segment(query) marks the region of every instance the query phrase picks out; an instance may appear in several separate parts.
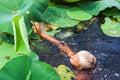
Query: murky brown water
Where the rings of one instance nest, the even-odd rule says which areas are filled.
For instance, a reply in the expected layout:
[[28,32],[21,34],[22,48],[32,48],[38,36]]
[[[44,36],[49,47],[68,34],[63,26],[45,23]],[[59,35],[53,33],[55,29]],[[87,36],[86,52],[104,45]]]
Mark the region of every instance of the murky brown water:
[[[92,54],[96,56],[97,60],[97,65],[94,71],[93,72],[93,80],[120,80],[120,38],[110,37],[107,36],[103,34],[101,30],[99,24],[98,26],[98,21],[97,19],[94,23],[89,26],[87,30],[83,31],[77,32],[70,37],[63,39],[61,39],[57,36],[56,38],[60,40],[65,41],[73,50],[73,51],[77,52],[81,50],[87,50],[91,52]],[[43,61],[44,61],[52,65],[53,66],[57,66],[61,64],[62,64],[66,65],[72,69],[73,69],[69,62],[69,58],[65,55],[61,56],[60,54],[60,50],[53,44],[46,41],[43,41],[38,44],[42,45],[40,44],[44,45],[44,47],[43,49],[39,48],[38,49],[36,48],[35,50],[38,54],[40,56],[40,60]]]

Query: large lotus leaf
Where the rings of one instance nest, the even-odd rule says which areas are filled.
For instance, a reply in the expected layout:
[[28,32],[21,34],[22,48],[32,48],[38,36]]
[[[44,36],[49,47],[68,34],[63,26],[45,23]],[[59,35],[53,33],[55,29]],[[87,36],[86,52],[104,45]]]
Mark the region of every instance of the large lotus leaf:
[[120,1],[114,0],[102,0],[100,1],[91,2],[85,3],[80,5],[80,9],[83,10],[88,13],[92,15],[98,15],[100,11],[101,11],[107,8],[115,7],[119,9],[120,9]]
[[7,63],[6,64],[0,71],[0,80],[27,80],[28,76],[27,76],[29,73],[31,62],[30,58],[29,57],[24,55],[25,56],[21,56],[14,58]]
[[[118,8],[119,10],[120,8],[120,1],[116,0],[101,0],[101,1],[87,2],[86,2],[82,4],[80,4],[79,9],[74,10],[74,8],[70,9],[67,11],[67,15],[71,18],[78,20],[87,20],[91,18],[90,15],[92,16],[95,15],[95,16],[99,14],[99,12],[107,8],[114,7]],[[74,16],[77,14],[78,14],[78,16]],[[85,17],[82,17],[83,16]]]
[[68,17],[66,13],[66,10],[70,7],[64,6],[62,6],[58,5],[60,6],[56,5],[58,6],[52,6],[48,7],[46,11],[43,13],[45,22],[49,23],[49,24],[64,28],[67,27],[71,27],[77,24],[78,24],[79,21],[74,20]]
[[29,80],[60,80],[60,79],[57,73],[54,68],[53,68],[49,65],[45,63],[36,61],[32,61],[31,70],[31,75]]
[[13,22],[14,26],[13,25],[14,33],[15,36],[13,37],[15,38],[14,43],[15,41],[15,46],[11,44],[5,43],[6,42],[1,43],[0,48],[0,61],[1,59],[0,64],[1,62],[0,68],[4,66],[4,64],[10,60],[11,59],[19,55],[15,54],[17,53],[21,54],[22,53],[26,54],[24,53],[28,54],[28,52],[30,52],[29,46],[27,38],[27,33],[26,28],[24,22],[24,20],[22,16],[17,16],[13,18]]
[[0,69],[11,59],[16,56],[15,52],[14,51],[14,45],[6,43],[7,42],[2,42],[0,45]]
[[0,80],[60,80],[58,75],[56,71],[49,65],[45,63],[37,61],[32,59],[26,55],[22,55],[24,56],[19,56],[15,58],[14,58],[7,63],[6,64],[0,71]]
[[106,17],[105,19],[105,23],[103,24],[101,28],[102,28],[103,31],[106,35],[116,37],[120,37],[120,22],[116,22],[116,21],[109,19],[111,18]]
[[26,11],[29,11],[31,15],[33,20],[41,21],[40,20],[42,16],[41,15],[41,14],[46,8],[49,1],[50,0],[4,0],[6,1],[0,0],[0,21],[1,19],[0,24],[0,31],[5,32],[12,34],[13,34],[12,21],[13,16],[15,16],[19,14],[20,14],[24,15],[25,19],[25,22],[27,27],[28,33],[30,33],[32,29],[31,28],[30,21],[28,15],[27,16]]
[[[25,53],[21,54],[23,53],[19,54],[16,54],[14,49],[14,45],[4,42],[1,42],[0,47],[0,69],[8,62],[12,59],[18,56],[23,55],[25,54]],[[30,55],[28,56],[34,60],[39,60],[38,56],[34,53],[32,52],[30,52],[26,54],[29,54]]]
[[71,3],[76,2],[81,0],[62,0],[69,3]]
[[31,51],[29,47],[28,39],[27,35],[26,26],[25,25],[23,16],[19,15],[14,17],[13,17],[12,21],[13,25],[14,36],[14,40],[15,46],[14,44],[15,48],[15,51],[14,49],[15,53],[20,54],[24,54],[29,55],[32,59],[39,60],[38,56],[34,53],[32,52]]
[[23,16],[18,15],[18,16],[13,17],[12,21],[13,25],[14,36],[15,46],[15,52],[18,53],[28,53],[30,50],[28,41],[27,36],[26,26],[25,25]]

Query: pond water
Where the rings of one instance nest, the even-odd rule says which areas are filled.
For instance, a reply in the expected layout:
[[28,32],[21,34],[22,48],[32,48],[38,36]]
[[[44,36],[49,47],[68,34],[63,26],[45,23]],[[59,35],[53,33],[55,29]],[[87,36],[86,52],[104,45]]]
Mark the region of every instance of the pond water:
[[[93,72],[93,77],[92,75],[93,80],[120,80],[120,38],[115,37],[111,37],[104,35],[99,25],[99,20],[97,19],[90,25],[89,26],[87,30],[76,32],[72,36],[62,39],[60,39],[57,35],[56,38],[58,39],[65,42],[66,43],[72,48],[74,52],[77,52],[81,50],[87,50],[91,52],[97,59],[97,65]],[[35,50],[38,54],[40,56],[40,60],[43,61],[44,61],[53,66],[56,67],[61,64],[63,64],[73,69],[69,62],[69,58],[65,55],[60,55],[61,52],[60,51],[57,47],[57,46],[47,41],[43,41],[39,42],[39,45],[45,45],[42,48],[42,50],[40,50],[36,48]]]

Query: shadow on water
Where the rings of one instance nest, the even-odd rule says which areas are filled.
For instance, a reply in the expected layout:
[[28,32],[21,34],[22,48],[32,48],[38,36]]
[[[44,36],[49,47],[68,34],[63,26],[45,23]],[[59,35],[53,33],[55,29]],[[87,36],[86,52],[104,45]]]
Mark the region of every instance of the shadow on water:
[[[72,35],[71,37],[68,37],[61,40],[64,41],[73,49],[73,51],[77,52],[81,50],[87,50],[91,52],[92,54],[96,56],[97,60],[97,66],[93,72],[93,80],[120,80],[120,38],[115,37],[111,37],[107,36],[102,32],[98,22],[98,20],[95,21],[95,22],[90,25],[89,26],[87,30],[81,31]],[[60,50],[53,44],[46,41],[43,41],[38,44],[45,43],[47,46],[44,47],[49,47],[50,49],[49,51],[45,50],[46,51],[41,51],[37,52],[40,57],[40,60],[48,63],[55,67],[61,64],[63,64],[69,66],[72,70],[72,67],[69,62],[69,58],[65,55],[61,56],[60,54]],[[59,37],[55,37],[58,39],[59,39]]]

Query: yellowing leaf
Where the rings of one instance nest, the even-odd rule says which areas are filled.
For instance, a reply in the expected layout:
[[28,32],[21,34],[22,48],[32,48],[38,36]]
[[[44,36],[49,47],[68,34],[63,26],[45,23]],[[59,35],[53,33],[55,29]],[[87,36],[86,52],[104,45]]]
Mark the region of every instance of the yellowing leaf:
[[64,65],[59,65],[56,70],[60,76],[61,80],[71,80],[71,78],[75,78],[75,76],[73,72],[66,66]]
[[58,29],[59,27],[53,25],[47,24],[43,24],[45,25],[45,29],[46,31],[50,31]]
[[61,31],[61,29],[56,29],[59,27],[56,26],[45,24],[41,22],[40,24],[40,28],[41,27],[43,32],[48,35],[51,36],[53,36],[57,33]]

